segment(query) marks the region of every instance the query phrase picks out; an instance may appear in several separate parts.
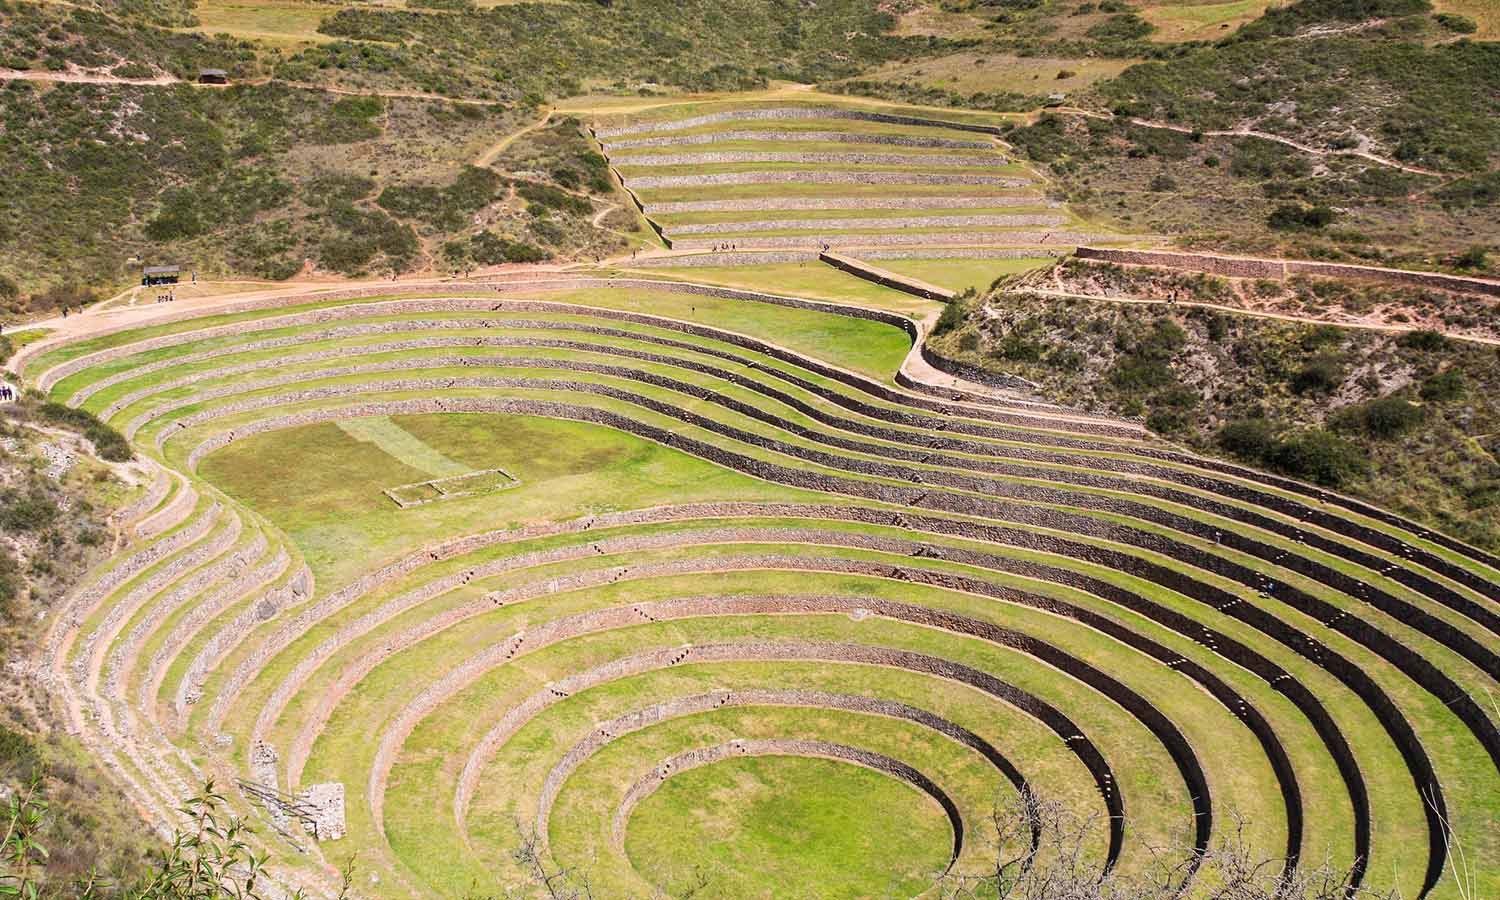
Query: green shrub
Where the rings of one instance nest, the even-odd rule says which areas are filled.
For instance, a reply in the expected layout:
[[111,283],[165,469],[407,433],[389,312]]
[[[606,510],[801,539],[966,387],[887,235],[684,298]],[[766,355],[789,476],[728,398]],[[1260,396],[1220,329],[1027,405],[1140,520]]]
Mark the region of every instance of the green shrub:
[[554,187],[528,182],[518,184],[517,194],[528,201],[544,208],[579,215],[586,215],[591,213],[593,206],[587,198],[576,196]]
[[944,307],[932,330],[932,335],[940,335],[956,329],[962,326],[966,320],[966,312],[962,304],[955,302],[949,302]]
[[44,530],[55,522],[60,512],[56,504],[44,491],[34,484],[25,491],[15,488],[0,489],[0,531],[31,533]]
[[1445,335],[1433,330],[1422,329],[1408,332],[1397,339],[1398,346],[1407,349],[1428,352],[1433,352],[1446,349],[1449,342]]
[[1427,378],[1422,384],[1420,390],[1421,400],[1432,402],[1448,402],[1462,398],[1467,393],[1467,386],[1463,374],[1456,369],[1450,369]]
[[1421,408],[1403,399],[1396,397],[1384,397],[1345,407],[1335,412],[1330,418],[1330,424],[1341,431],[1358,432],[1377,439],[1391,439],[1409,431],[1422,421],[1424,414]]
[[1218,445],[1231,455],[1250,462],[1262,464],[1269,458],[1277,443],[1277,429],[1265,418],[1254,418],[1230,422],[1222,427],[1215,438]]
[[1478,31],[1478,25],[1474,20],[1462,15],[1456,14],[1439,12],[1434,17],[1439,25],[1452,32],[1459,34],[1472,34]]
[[1303,206],[1296,204],[1283,204],[1276,207],[1268,217],[1267,223],[1270,228],[1277,230],[1314,230],[1324,228],[1335,220],[1335,212],[1329,207],[1320,205],[1316,206]]
[[1368,471],[1368,461],[1358,447],[1323,429],[1314,428],[1291,433],[1280,438],[1273,447],[1266,460],[1270,467],[1287,475],[1334,487],[1340,486]]
[[98,455],[105,460],[118,462],[133,459],[133,453],[123,435],[87,411],[54,402],[48,402],[39,407],[38,414],[48,422],[77,430],[93,444]]
[[1043,345],[1031,339],[1019,329],[1012,329],[1003,335],[996,343],[993,355],[998,359],[1017,362],[1036,362],[1041,360],[1044,349]]
[[1338,357],[1330,354],[1319,354],[1309,361],[1293,375],[1290,384],[1292,392],[1301,395],[1321,395],[1330,393],[1342,384],[1345,376],[1343,366]]
[[1114,15],[1090,27],[1086,32],[1086,36],[1103,42],[1120,42],[1137,40],[1146,36],[1155,30],[1154,26],[1133,12],[1128,12]]

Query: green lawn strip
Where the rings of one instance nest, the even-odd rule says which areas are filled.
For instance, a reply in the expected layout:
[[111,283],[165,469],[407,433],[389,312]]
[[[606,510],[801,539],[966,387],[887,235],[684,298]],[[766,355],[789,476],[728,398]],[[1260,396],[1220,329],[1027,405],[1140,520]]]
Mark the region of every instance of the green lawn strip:
[[401,428],[387,416],[349,419],[337,422],[336,426],[357,441],[369,443],[403,464],[421,471],[435,478],[462,475],[472,471],[470,467],[451,459]]
[[[764,707],[726,709],[666,723],[626,736],[606,747],[570,779],[555,808],[551,847],[560,863],[578,865],[597,858],[602,885],[640,883],[631,866],[609,850],[611,821],[629,783],[649,772],[654,762],[691,749],[717,745],[734,739],[783,738],[830,741],[869,750],[906,762],[937,783],[952,798],[966,824],[974,823],[973,843],[966,843],[958,865],[971,869],[982,867],[985,847],[983,822],[1010,786],[981,756],[913,723],[845,712]],[[764,802],[779,808],[788,846],[779,853],[810,880],[779,883],[788,873],[764,865],[721,876],[719,896],[804,896],[863,897],[883,888],[893,896],[916,896],[946,867],[953,845],[952,827],[935,802],[912,786],[844,762],[806,760],[803,764],[861,773],[888,786],[902,802],[885,811],[873,806],[867,812],[887,814],[882,828],[867,819],[827,823],[807,834],[796,820],[814,809],[826,815],[843,802],[862,809],[877,798],[840,795],[839,788],[870,788],[864,777],[844,786],[837,778],[818,784],[797,784],[793,789],[804,796],[767,797]],[[706,855],[703,845],[653,844],[646,823],[656,819],[664,835],[686,836],[683,826],[697,818],[716,822],[711,831],[725,829],[733,817],[716,799],[743,810],[744,799],[733,795],[696,796],[674,793],[671,779],[661,792],[636,809],[627,833],[627,846],[654,862],[663,886],[684,880],[663,877],[670,868],[686,874]],[[763,858],[766,832],[740,833],[725,845]],[[876,833],[900,828],[902,839],[898,845],[875,848]],[[813,837],[835,833],[840,837],[826,842]],[[661,809],[662,801],[675,797],[670,809]],[[910,809],[913,820],[897,822]],[[865,849],[844,855],[844,847]],[[830,888],[812,889],[821,882]]]
[[[859,583],[861,595],[885,596],[905,602],[929,601],[929,605],[949,607],[962,602],[964,612],[988,618],[998,615],[1028,619],[1025,630],[1068,643],[1068,631],[1078,627],[1070,622],[1060,624],[1033,611],[996,604],[989,599],[963,598],[933,589],[867,578],[843,577],[831,574],[798,573],[778,578],[790,584],[789,590],[813,593],[847,592],[849,583]],[[929,567],[948,569],[971,575],[980,574],[986,579],[1018,587],[1049,596],[1060,596],[1087,607],[1098,609],[1113,617],[1129,620],[1131,627],[1150,634],[1188,656],[1206,656],[1205,663],[1223,668],[1213,655],[1194,649],[1192,642],[1097,599],[1062,587],[992,572],[969,570],[959,566],[933,564]],[[1241,691],[1262,709],[1270,709],[1272,721],[1278,721],[1274,711],[1279,708],[1284,711],[1282,732],[1295,736],[1299,714],[1255,678],[1238,672],[1239,677],[1228,675],[1230,682],[1240,682]],[[819,557],[858,558],[900,563],[904,560],[879,554],[841,548],[793,545],[786,547],[727,547],[721,552],[744,553],[786,553]],[[713,575],[715,589],[728,593],[731,589],[720,584],[727,581],[739,590],[749,592],[764,591],[765,572],[742,575]],[[341,654],[347,659],[356,659],[379,645],[382,633],[396,633],[405,625],[393,623],[376,630]],[[548,576],[545,570],[484,580],[483,589],[493,589],[532,582]],[[465,602],[477,593],[481,586],[477,584],[454,596],[430,603],[417,618]],[[675,559],[685,553],[688,558],[708,557],[712,550],[683,548],[668,554],[664,551],[652,552],[651,558],[668,555]],[[658,592],[662,596],[672,596],[671,590],[692,594],[692,578],[688,578],[678,586],[666,584],[672,579],[653,579],[664,584]],[[1332,798],[1337,799],[1343,789],[1325,758],[1321,765],[1325,781],[1333,786]],[[1139,583],[1130,587],[1171,603],[1171,596],[1159,588]],[[615,556],[599,561],[600,566],[626,564],[646,558],[646,553],[628,557]],[[1068,563],[1040,554],[999,550],[1007,555],[1055,563]],[[1295,759],[1299,747],[1314,746],[1316,739],[1308,735],[1306,741],[1288,741]],[[1099,642],[1095,637],[1090,644],[1077,648],[1082,656],[1090,657]],[[309,698],[321,695],[316,678],[304,692]],[[1201,607],[1195,609],[1184,600],[1177,604],[1190,614],[1204,615]],[[1090,574],[1120,582],[1124,577],[1100,570]],[[330,663],[326,677],[331,679],[341,666]],[[1309,759],[1306,769],[1319,772],[1319,764]],[[834,528],[839,531],[873,531],[877,529]],[[287,722],[296,722],[300,717],[289,712]],[[1112,652],[1134,653],[1116,646]],[[631,594],[631,600],[643,597],[639,592]],[[1253,644],[1257,638],[1252,636],[1246,639]],[[1089,568],[1075,563],[1072,568]]]
[[[98,390],[84,401],[84,408],[98,413],[125,395],[191,374],[214,373],[229,366],[258,361],[279,360],[292,355],[327,350],[362,347],[415,338],[446,338],[452,341],[498,333],[486,324],[496,322],[496,314],[474,313],[444,317],[460,323],[472,322],[472,327],[420,327],[432,318],[416,314],[394,317],[372,317],[348,325],[405,322],[411,327],[397,333],[350,335],[313,339],[315,334],[325,329],[321,326],[299,326],[294,329],[250,333],[231,340],[197,342],[137,355],[81,372],[79,387],[162,360],[184,357],[201,352],[221,351],[215,356],[126,379]],[[568,324],[602,325],[632,334],[667,337],[691,346],[726,350],[788,372],[799,373],[830,387],[838,383],[715,339],[686,334],[660,327],[601,319],[595,316],[540,313],[505,314],[502,319],[537,322],[537,328],[505,328],[505,336],[542,336],[620,346],[637,346],[655,353],[682,355],[719,365],[736,365],[707,356],[693,356],[694,351],[643,344],[631,337],[619,338],[570,331],[563,327]],[[239,351],[235,349],[262,340],[301,333],[310,339],[294,346]],[[110,419],[122,425],[129,417],[117,412]]]
[[[830,184],[789,182],[652,188],[631,188],[645,204],[685,201],[751,199],[794,197],[917,197],[952,196],[1041,197],[1042,184],[1028,185],[900,184]],[[1033,180],[1024,174],[1015,176]]]
[[[857,623],[846,616],[745,616],[657,623],[582,637],[516,660],[518,666],[529,676],[544,682],[648,648],[751,639],[831,640],[910,649],[975,666],[1050,700],[1089,725],[1089,734],[1114,764],[1122,793],[1156,815],[1138,820],[1133,838],[1167,837],[1161,819],[1184,814],[1188,808],[1184,787],[1162,749],[1142,726],[1113,704],[1016,653],[929,630],[870,619]],[[367,679],[357,697],[342,705],[309,764],[308,779],[359,778],[368,770],[371,732],[384,717],[378,710],[398,708],[410,680],[396,674],[410,661],[404,659],[384,665]],[[481,685],[505,678],[504,665],[480,680]],[[420,658],[430,658],[437,648],[424,646]],[[477,696],[494,696],[497,687]],[[367,737],[351,740],[361,730]]]
[[[1444,548],[1434,546],[1429,544],[1428,547],[1451,561],[1453,561],[1486,575],[1495,575],[1481,564],[1461,556]],[[1415,543],[1426,544],[1420,538],[1404,533],[1400,530],[1382,523],[1365,520],[1365,524],[1408,539]],[[696,313],[695,305],[689,304],[689,315]],[[1275,488],[1261,488],[1267,490],[1273,493],[1285,493]],[[788,370],[795,370],[793,367],[782,364],[772,363]],[[743,307],[749,304],[739,304],[740,309],[734,311],[743,312]],[[282,351],[264,351],[268,354],[274,354]],[[123,392],[126,389],[120,386],[115,386]],[[1460,587],[1459,589],[1466,591],[1468,590]],[[182,350],[183,353],[192,351]],[[588,292],[591,294],[599,292]],[[822,315],[814,313],[813,315]],[[213,365],[211,363],[204,365]],[[101,406],[103,405],[103,401],[101,401]],[[738,322],[734,324],[742,324]]]
[[653,267],[619,270],[624,275],[646,274],[650,277],[720,285],[750,290],[792,294],[799,297],[845,303],[919,317],[938,306],[937,301],[930,301],[867,281],[817,261],[800,263],[759,264],[742,266],[707,266]]
[[[834,132],[925,137],[983,142],[991,139],[989,135],[957,129],[833,118],[808,119],[729,120],[653,133],[644,132],[603,138],[604,145],[638,139],[719,134],[748,131],[779,132]],[[611,151],[615,153],[635,152],[636,147]]]
[[707,144],[670,145],[622,148],[611,152],[610,157],[618,164],[639,157],[730,152],[797,152],[881,154],[920,157],[995,155],[996,164],[1006,161],[995,146],[989,149],[910,146],[796,139],[790,140],[778,136],[763,140],[740,138],[722,140]]
[[881,268],[957,291],[973,290],[984,293],[998,278],[1048,265],[1054,261],[1052,257],[1010,259],[970,259],[960,258],[938,259],[875,259],[870,262]]
[[[702,892],[702,896],[742,897],[755,888],[812,891],[812,885],[837,885],[842,896],[861,897],[883,889],[893,895],[916,894],[929,885],[948,862],[943,842],[952,829],[939,807],[920,791],[882,774],[833,760],[786,758],[731,760],[680,775],[639,806],[629,825],[626,850],[645,880],[669,890],[693,887],[700,869],[715,873]],[[693,847],[697,851],[683,855],[662,850],[671,847]]]
[[1042,197],[1027,205],[998,205],[991,207],[951,207],[935,206],[912,209],[867,208],[847,209],[812,209],[721,211],[653,214],[652,218],[669,231],[682,225],[750,222],[778,219],[828,219],[931,218],[949,216],[995,215],[1017,215],[1061,212],[1060,208],[1046,206]]
[[[1064,222],[1053,225],[937,226],[927,225],[907,227],[873,228],[777,228],[761,230],[750,229],[719,234],[682,236],[681,240],[728,240],[777,237],[809,237],[819,235],[871,236],[905,234],[921,234],[927,236],[937,246],[940,238],[976,236],[982,240],[967,242],[991,246],[1009,246],[1041,248],[1032,240],[1020,241],[1015,235],[1080,227],[1078,222]],[[859,249],[848,249],[849,254],[858,257]]]
[[[1352,576],[1366,578],[1372,575],[1361,566],[1302,546],[1285,538],[1203,512],[1192,507],[1184,507],[1167,501],[1082,486],[1077,488],[1080,492],[1111,496],[1134,497],[1142,502],[1210,523],[1217,527],[1251,533],[1264,542],[1289,552],[1299,553]],[[594,383],[611,384],[690,409],[717,420],[796,445],[819,448],[815,442],[788,433],[769,425],[745,420],[725,410],[690,400],[666,390],[605,376],[588,375],[579,379]],[[1460,627],[1470,624],[1463,616],[1394,582],[1390,590]],[[419,370],[394,374],[399,376],[426,377],[481,375],[483,368],[472,366],[448,369]],[[724,383],[715,383],[714,387],[727,396],[754,405],[761,399],[748,390]],[[1011,478],[1016,483],[1045,487],[1050,485],[1044,474],[1051,466],[1038,466],[1039,476],[1032,478]],[[363,375],[301,382],[308,385],[362,382],[371,377]],[[787,420],[818,430],[819,425],[796,411],[788,409],[782,412]],[[534,375],[548,376],[547,370],[517,369],[499,369],[500,374],[520,377]],[[525,357],[575,357],[588,355],[559,351],[524,352]],[[670,376],[675,372],[668,367],[639,364],[641,370]],[[1269,569],[1270,563],[1246,558],[1246,562],[1254,568]],[[939,471],[944,467],[912,464],[915,470]],[[1329,591],[1325,594],[1335,602],[1345,602],[1344,595]],[[879,459],[846,451],[852,459]],[[172,417],[165,417],[156,423],[158,427],[165,427]],[[270,393],[288,390],[284,386],[265,390]],[[690,381],[698,382],[702,377],[688,373]],[[747,448],[754,456],[763,453],[757,448]],[[951,459],[968,458],[957,454],[950,454]],[[890,445],[882,441],[871,441],[876,444]],[[564,373],[565,378],[577,373]]]
[[[152,696],[159,709],[171,709],[175,700],[177,687],[191,662],[213,636],[253,603],[259,600],[261,593],[287,580],[297,568],[294,560],[288,564],[286,572],[271,581],[266,587],[235,599],[222,611],[203,625],[167,663],[159,689]],[[141,686],[140,681],[149,673],[149,661],[184,618],[194,611],[193,603],[184,605],[163,620],[147,639],[141,651],[141,658],[146,661],[130,674],[136,690]],[[265,565],[275,558],[283,546],[281,535],[267,525],[257,522],[257,531],[267,536],[267,547],[259,557],[250,561],[243,571],[252,571]]]
[[46,352],[29,362],[25,373],[28,381],[52,366],[97,351],[144,339],[246,321],[305,311],[393,299],[395,295],[336,300],[327,299],[283,306],[275,306],[232,313],[213,314],[116,332],[64,345]]
[[[860,110],[890,115],[906,116],[957,123],[993,125],[1003,123],[1007,118],[1005,114],[955,109],[861,102],[859,98],[829,95],[800,98],[779,97],[753,100],[715,101],[691,101],[679,104],[664,105],[639,112],[599,116],[596,120],[597,127],[613,127],[630,124],[663,123],[734,110],[795,108]],[[714,123],[717,127],[734,127],[736,120]],[[925,126],[902,126],[906,128],[920,128],[925,131]],[[849,120],[852,125],[861,120]]]
[[[195,600],[205,599],[228,585],[236,577],[232,572],[212,581],[200,596],[188,598],[175,609],[163,616],[154,618],[139,648],[135,665],[121,672],[124,696],[131,696],[137,678],[146,674],[152,655],[165,639],[173,625],[192,610]],[[238,509],[236,513],[243,523],[241,533],[235,542],[220,555],[210,559],[193,571],[184,573],[183,578],[189,578],[208,567],[221,563],[250,547],[265,532],[246,510]],[[145,603],[124,624],[111,645],[111,651],[128,639],[136,627],[149,616],[153,616],[157,601],[176,589],[177,584],[173,584]],[[259,563],[257,558],[251,565]],[[105,672],[111,668],[106,665]]]
[[[628,187],[632,179],[644,177],[727,174],[747,172],[812,172],[845,171],[860,173],[901,173],[979,175],[1030,179],[1030,170],[1021,164],[1001,162],[999,156],[993,165],[956,166],[940,165],[922,161],[921,157],[914,157],[911,162],[885,164],[804,162],[793,161],[779,162],[733,162],[650,166],[631,164],[616,166]],[[963,185],[972,189],[976,185]]]
[[[114,604],[155,575],[204,543],[210,541],[228,525],[221,517],[203,536],[181,547],[144,568],[113,589],[79,625],[78,630],[80,637],[95,631],[109,614]],[[195,527],[200,517],[206,515],[213,502],[213,498],[200,495],[192,513],[180,523],[158,537],[154,542],[160,542],[183,530]],[[76,641],[70,652],[75,653],[80,649]],[[121,562],[130,557],[123,557]]]
[[548,295],[562,302],[629,311],[694,322],[753,337],[821,361],[881,380],[891,377],[910,350],[911,340],[897,327],[869,320],[769,304],[660,292],[599,288]]

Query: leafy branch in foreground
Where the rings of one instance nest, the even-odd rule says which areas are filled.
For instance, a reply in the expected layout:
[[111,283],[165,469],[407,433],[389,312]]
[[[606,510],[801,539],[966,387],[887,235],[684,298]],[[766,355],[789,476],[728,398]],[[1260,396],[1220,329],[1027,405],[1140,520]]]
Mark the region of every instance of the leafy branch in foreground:
[[[161,851],[139,886],[111,886],[94,877],[66,886],[46,883],[40,873],[49,853],[40,840],[50,813],[49,804],[41,797],[40,782],[36,778],[27,789],[13,793],[0,817],[0,898],[31,900],[67,896],[85,900],[124,897],[134,900],[269,900],[286,896],[280,889],[268,884],[264,873],[268,855],[256,852],[248,840],[254,829],[229,811],[228,804],[211,779],[179,809],[189,825],[176,831],[169,846]],[[346,867],[338,900],[347,898],[352,882],[351,871]],[[296,900],[304,897],[300,890],[290,895]]]

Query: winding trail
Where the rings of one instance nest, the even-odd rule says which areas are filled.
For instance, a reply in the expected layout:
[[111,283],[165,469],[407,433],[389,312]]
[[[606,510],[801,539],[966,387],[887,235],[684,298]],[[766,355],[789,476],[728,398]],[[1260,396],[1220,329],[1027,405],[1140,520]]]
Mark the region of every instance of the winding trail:
[[1386,167],[1414,174],[1447,180],[1453,177],[1449,174],[1426,168],[1405,164],[1393,159],[1358,149],[1318,148],[1278,135],[1241,126],[1233,129],[1201,130],[1186,126],[1135,117],[1121,117],[1113,114],[1074,107],[1059,107],[1040,111],[1035,117],[1045,114],[1066,115],[1112,121],[1123,119],[1136,126],[1185,134],[1198,134],[1217,137],[1249,137],[1274,142],[1314,156],[1352,156]]

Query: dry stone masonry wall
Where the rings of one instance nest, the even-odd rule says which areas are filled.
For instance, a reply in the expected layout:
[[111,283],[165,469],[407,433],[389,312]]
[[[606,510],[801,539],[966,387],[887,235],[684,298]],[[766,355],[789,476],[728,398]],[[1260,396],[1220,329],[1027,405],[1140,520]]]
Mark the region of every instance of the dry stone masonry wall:
[[1155,251],[1139,251],[1079,246],[1076,254],[1081,258],[1124,264],[1183,269],[1231,277],[1282,280],[1289,275],[1308,275],[1333,278],[1372,280],[1406,286],[1463,293],[1471,293],[1500,297],[1500,281],[1455,276],[1436,273],[1346,264],[1291,260],[1263,259]]
[[[1195,847],[1206,847],[1214,824],[1216,776],[1175,717],[1189,713],[1241,723],[1268,763],[1286,825],[1288,866],[1297,864],[1312,804],[1349,803],[1357,883],[1372,849],[1371,824],[1395,790],[1421,797],[1429,839],[1426,886],[1444,870],[1447,821],[1461,821],[1474,771],[1439,770],[1433,715],[1408,716],[1417,690],[1500,770],[1500,732],[1454,671],[1500,681],[1500,588],[1484,568],[1489,557],[1350,499],[1140,441],[1138,428],[1012,403],[973,404],[961,391],[937,399],[880,384],[751,338],[643,314],[500,296],[503,292],[606,287],[659,290],[852,314],[917,331],[904,317],[747,291],[626,279],[549,278],[491,286],[481,296],[388,300],[354,290],[350,307],[278,311],[296,298],[269,298],[242,305],[271,315],[114,345],[42,373],[52,383],[100,364],[122,390],[105,411],[193,468],[213,449],[264,431],[351,416],[441,412],[546,416],[616,429],[773,484],[828,494],[827,504],[711,503],[628,511],[443,538],[318,597],[305,567],[292,574],[289,553],[215,493],[160,476],[119,524],[147,516],[153,537],[73,597],[48,641],[76,729],[113,744],[130,793],[167,804],[198,772],[174,740],[244,741],[253,772],[296,793],[323,735],[348,736],[339,714],[380,666],[498,610],[509,625],[470,657],[448,660],[394,701],[360,762],[357,831],[386,835],[385,794],[420,726],[495,669],[541,649],[613,629],[716,616],[872,618],[991,644],[1063,674],[1106,698],[1148,731],[1192,805]],[[1059,707],[949,658],[857,641],[782,639],[756,639],[651,648],[567,673],[473,729],[484,736],[452,755],[454,817],[461,832],[482,771],[517,728],[590,686],[655,668],[804,660],[900,669],[970,685],[1047,723],[1090,773],[1111,822],[1110,864],[1123,847],[1125,802],[1103,753]],[[541,830],[572,769],[625,731],[735,703],[808,704],[916,721],[980,752],[1016,787],[1022,776],[992,747],[938,715],[878,698],[765,689],[654,697],[650,706],[571,733],[539,762]],[[932,603],[944,592],[1037,610],[1109,642],[1111,664],[1076,657],[1058,644]],[[1337,771],[1337,780],[1301,781],[1266,699],[1284,698]],[[667,580],[707,589],[556,617],[552,597]],[[712,594],[726,573],[818,573],[835,594]],[[1354,741],[1326,706],[1327,682],[1303,683],[1297,665],[1329,675],[1374,724]],[[170,738],[152,707],[172,659],[201,642],[175,693],[175,736]],[[253,681],[277,671],[246,732],[216,735]],[[1185,691],[1136,690],[1130,654],[1187,680]],[[343,831],[342,784],[324,784],[299,794],[329,812],[327,834]],[[1366,782],[1371,740],[1399,754],[1401,772]],[[861,597],[859,580],[921,588]],[[165,635],[140,682],[133,673],[155,633]],[[212,684],[212,707],[189,721],[186,711]],[[568,403],[526,397],[532,390],[568,394]],[[298,350],[312,339],[355,343]],[[1220,662],[1254,678],[1221,678]],[[72,392],[84,399],[103,389],[95,382]],[[547,537],[542,549],[503,546]],[[421,372],[463,367],[463,378]],[[286,351],[252,361],[249,349]],[[321,627],[315,647],[297,640]]]

